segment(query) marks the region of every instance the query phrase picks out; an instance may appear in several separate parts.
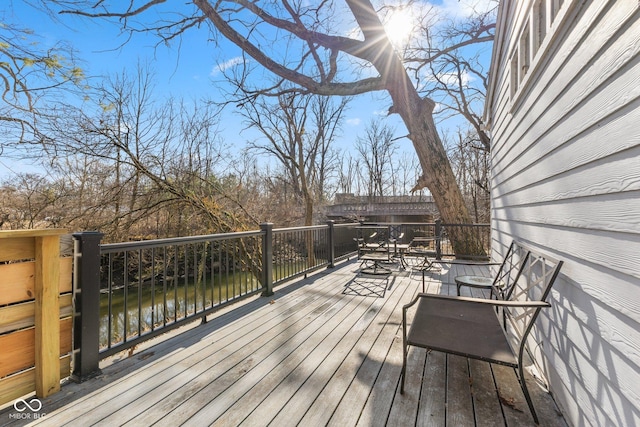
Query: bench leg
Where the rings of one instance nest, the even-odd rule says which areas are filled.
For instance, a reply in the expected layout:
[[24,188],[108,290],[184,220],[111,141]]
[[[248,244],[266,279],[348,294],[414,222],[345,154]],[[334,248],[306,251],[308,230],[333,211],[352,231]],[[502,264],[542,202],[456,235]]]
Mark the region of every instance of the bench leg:
[[403,363],[401,371],[401,376],[400,393],[404,395],[404,388],[406,372],[407,356],[407,349],[403,347]]
[[404,387],[406,374],[407,360],[408,347],[407,342],[407,323],[406,316],[407,318],[406,308],[403,308],[403,318],[402,322],[403,334],[403,363],[401,371],[401,376],[400,393],[404,395]]
[[536,424],[540,424],[535,410],[533,404],[532,400],[528,391],[528,388],[525,381],[524,372],[524,368],[521,362],[518,367],[519,379],[524,396],[529,408],[534,421]]

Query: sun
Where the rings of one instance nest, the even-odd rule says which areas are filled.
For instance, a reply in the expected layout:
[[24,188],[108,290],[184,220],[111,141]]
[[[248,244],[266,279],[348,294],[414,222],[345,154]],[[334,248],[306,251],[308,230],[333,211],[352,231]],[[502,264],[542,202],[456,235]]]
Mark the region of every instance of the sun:
[[415,17],[410,8],[395,8],[389,12],[384,20],[384,26],[388,37],[393,46],[397,48],[402,48],[407,45],[414,31],[415,25]]

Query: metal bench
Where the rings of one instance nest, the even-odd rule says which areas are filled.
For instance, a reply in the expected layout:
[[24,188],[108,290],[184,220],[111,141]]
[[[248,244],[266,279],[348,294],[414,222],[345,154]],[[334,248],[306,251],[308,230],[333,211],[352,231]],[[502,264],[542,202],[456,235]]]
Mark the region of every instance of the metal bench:
[[[403,364],[401,374],[401,392],[403,394],[409,346],[418,347],[504,365],[515,368],[525,398],[535,422],[538,423],[538,418],[532,403],[524,378],[523,360],[528,336],[542,308],[551,306],[546,300],[563,262],[536,252],[515,241],[509,253],[518,252],[524,254],[514,279],[493,290],[491,299],[420,293],[408,304],[403,307]],[[407,325],[408,313],[411,309],[414,315],[411,324]]]

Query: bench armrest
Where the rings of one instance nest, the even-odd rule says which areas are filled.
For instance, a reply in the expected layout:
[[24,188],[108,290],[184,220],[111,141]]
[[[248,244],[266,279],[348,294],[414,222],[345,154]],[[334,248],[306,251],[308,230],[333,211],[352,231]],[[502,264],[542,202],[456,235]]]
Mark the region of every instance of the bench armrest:
[[536,301],[528,300],[524,301],[504,300],[499,300],[480,298],[434,294],[419,293],[413,301],[403,307],[406,310],[412,306],[421,298],[443,299],[463,301],[481,304],[485,304],[504,307],[521,307],[526,308],[547,307],[551,306],[547,301]]
[[442,264],[465,265],[469,265],[494,266],[498,266],[502,265],[502,262],[482,261],[464,260],[448,260],[435,260],[433,261]]

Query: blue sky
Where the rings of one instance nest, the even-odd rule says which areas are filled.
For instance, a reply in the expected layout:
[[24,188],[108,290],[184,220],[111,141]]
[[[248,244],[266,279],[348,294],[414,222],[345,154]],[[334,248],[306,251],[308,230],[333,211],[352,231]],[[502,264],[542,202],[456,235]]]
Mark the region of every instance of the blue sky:
[[[81,65],[88,76],[101,76],[121,72],[125,68],[133,71],[138,62],[150,61],[157,75],[157,84],[155,92],[159,97],[172,95],[190,99],[199,99],[205,94],[215,98],[218,93],[215,82],[223,79],[217,68],[233,64],[241,54],[238,48],[230,44],[214,47],[208,40],[208,29],[192,29],[186,32],[180,45],[176,43],[169,47],[157,46],[157,38],[147,35],[135,35],[127,44],[116,25],[102,20],[82,18],[70,15],[62,15],[59,22],[55,22],[46,15],[18,0],[11,0],[12,7],[4,9],[4,18],[8,21],[33,29],[44,45],[65,41],[74,47],[83,63]],[[363,94],[353,100],[348,110],[342,136],[338,142],[339,148],[347,150],[352,148],[358,135],[363,133],[370,120],[383,120],[396,130],[397,137],[407,133],[398,115],[386,117],[380,114],[388,109],[390,103],[384,93]],[[238,135],[238,129],[243,127],[238,116],[230,110],[225,114],[222,131],[227,141],[243,147],[245,140],[255,138],[257,134],[247,131]],[[439,7],[458,14],[468,0],[438,0]],[[398,140],[399,152],[412,151],[411,142],[405,138]],[[7,160],[0,158],[0,178],[6,171],[6,167],[11,167]]]

